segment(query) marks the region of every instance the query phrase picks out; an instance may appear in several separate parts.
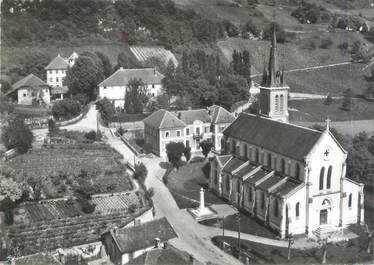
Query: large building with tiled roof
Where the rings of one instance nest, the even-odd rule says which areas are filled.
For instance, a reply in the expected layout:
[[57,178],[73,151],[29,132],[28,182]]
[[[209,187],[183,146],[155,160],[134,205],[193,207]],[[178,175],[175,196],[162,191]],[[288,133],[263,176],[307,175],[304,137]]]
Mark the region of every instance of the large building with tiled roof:
[[46,83],[42,80],[33,74],[29,74],[29,75],[23,78],[12,85],[12,89],[5,94],[6,95],[15,100],[17,100],[17,103],[23,105],[28,105],[39,104],[37,105],[46,104],[50,104],[50,93],[51,87]]
[[329,129],[329,121],[327,121],[326,129],[322,132],[288,123],[288,113],[287,109],[288,89],[283,82],[283,74],[276,70],[276,42],[274,33],[268,69],[264,71],[264,78],[260,93],[260,112],[256,115],[243,113],[229,126],[223,132],[222,154],[215,157],[211,164],[209,187],[219,195],[233,203],[238,208],[249,213],[262,221],[264,225],[274,230],[283,238],[291,234],[305,234],[309,237],[315,237],[320,238],[335,232],[351,224],[364,222],[364,200],[363,185],[345,177],[347,153],[333,136]]
[[114,73],[106,79],[99,84],[99,97],[109,99],[113,103],[115,107],[124,107],[125,97],[128,87],[129,81],[132,79],[137,79],[141,80],[144,84],[147,92],[150,96],[154,97],[162,93],[162,80],[164,76],[155,69],[153,68],[127,69],[121,67]]
[[223,108],[215,105],[207,109],[203,109],[187,110],[171,112],[163,109],[156,111],[145,119],[144,120],[144,127],[145,143],[149,145],[154,153],[160,156],[166,156],[166,145],[171,142],[183,142],[185,146],[190,147],[192,152],[198,151],[200,148],[200,142],[204,140],[211,141],[213,144],[213,148],[217,151],[221,151],[221,141],[223,130],[235,120],[234,116]]
[[74,51],[69,57],[65,58],[59,54],[45,67],[47,79],[46,81],[48,85],[52,87],[52,92],[53,98],[58,99],[63,99],[66,94],[68,93],[68,89],[64,83],[66,76],[67,70],[73,66],[76,60],[80,56]]

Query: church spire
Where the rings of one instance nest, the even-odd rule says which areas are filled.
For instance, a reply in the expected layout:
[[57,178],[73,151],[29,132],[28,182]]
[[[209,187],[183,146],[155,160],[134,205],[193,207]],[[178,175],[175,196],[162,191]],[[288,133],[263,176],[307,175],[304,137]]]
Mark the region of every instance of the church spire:
[[279,79],[278,67],[277,56],[277,47],[276,30],[276,26],[275,22],[272,22],[273,26],[271,44],[269,61],[268,68],[268,86],[273,87],[278,85],[279,83],[277,79]]

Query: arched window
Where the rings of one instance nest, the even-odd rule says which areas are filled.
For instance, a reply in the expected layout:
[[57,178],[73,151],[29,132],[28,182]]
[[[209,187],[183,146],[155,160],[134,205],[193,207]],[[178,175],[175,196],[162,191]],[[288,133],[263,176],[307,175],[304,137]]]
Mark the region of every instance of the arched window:
[[232,153],[233,154],[235,155],[236,153],[236,141],[234,140],[232,140],[232,151],[231,149]]
[[295,177],[298,179],[300,179],[300,166],[297,162],[295,166]]
[[226,190],[229,190],[230,188],[230,181],[229,176],[226,176]]
[[248,159],[251,160],[252,158],[252,148],[249,148],[249,150]]
[[238,178],[237,182],[236,191],[239,192],[240,192],[240,182]]
[[352,206],[352,194],[353,193],[349,194],[348,201],[348,207],[351,208]]
[[299,218],[300,214],[300,202],[297,202],[295,208],[296,218]]
[[252,189],[253,188],[249,187],[248,192],[248,198],[249,202],[252,202],[252,197],[253,197],[252,193]]
[[332,170],[332,166],[329,166],[327,176],[327,184],[326,186],[328,186],[325,188],[330,189],[331,187],[331,180]]
[[256,147],[255,154],[255,162],[258,163],[259,163],[259,151]]
[[215,186],[218,186],[218,173],[216,169],[215,171],[214,182]]
[[279,97],[277,94],[275,97],[275,112],[279,112]]
[[244,146],[244,156],[247,160],[249,158],[248,155],[248,147],[246,143]]
[[283,112],[284,110],[284,95],[281,95],[280,98],[280,112]]
[[279,204],[278,199],[275,199],[274,204],[274,216],[277,217],[278,217],[279,213]]
[[272,165],[272,157],[271,153],[268,153],[267,160],[267,165],[270,169]]
[[261,199],[261,209],[264,209],[265,207],[265,194],[266,193],[262,192]]
[[323,166],[320,171],[319,184],[319,190],[323,190],[324,186],[324,175],[325,169]]
[[285,174],[286,170],[286,163],[284,159],[282,157],[281,162],[281,172]]

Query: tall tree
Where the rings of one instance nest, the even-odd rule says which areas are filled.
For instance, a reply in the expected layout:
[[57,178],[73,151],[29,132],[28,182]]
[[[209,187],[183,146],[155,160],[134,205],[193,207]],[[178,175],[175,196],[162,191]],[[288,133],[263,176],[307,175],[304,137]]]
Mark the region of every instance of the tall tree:
[[29,74],[33,74],[37,76],[43,80],[46,80],[46,72],[44,68],[48,65],[51,60],[49,56],[44,53],[38,52],[33,52],[26,54],[26,55],[21,63],[23,73],[25,76]]
[[171,164],[178,169],[180,165],[181,161],[181,158],[185,150],[185,147],[183,143],[179,142],[171,142],[166,145],[166,150],[168,159]]
[[105,78],[109,77],[112,73],[113,71],[111,63],[108,57],[104,53],[97,51],[94,53],[100,58],[102,66],[103,74]]
[[17,117],[17,118],[9,120],[7,125],[3,129],[1,136],[3,142],[7,149],[16,148],[19,153],[24,153],[28,151],[32,147],[32,143],[34,139],[33,133],[25,123],[23,119]]
[[114,68],[119,69],[117,68],[122,67],[126,69],[133,68],[137,68],[141,66],[140,62],[131,54],[125,53],[124,54],[123,52],[119,54],[117,58],[117,66]]
[[127,113],[132,114],[143,113],[143,109],[145,104],[147,103],[149,99],[147,93],[146,88],[144,84],[141,79],[131,79],[128,84],[128,88],[126,92],[125,99],[125,109]]
[[69,89],[72,94],[77,94],[82,93],[87,95],[90,99],[94,99],[96,96],[96,89],[98,84],[102,78],[102,72],[99,67],[96,63],[91,57],[85,56],[80,56],[76,61],[73,67],[68,70],[66,78],[66,83]]
[[352,94],[350,89],[345,90],[343,96],[342,109],[346,111],[350,111],[352,107]]

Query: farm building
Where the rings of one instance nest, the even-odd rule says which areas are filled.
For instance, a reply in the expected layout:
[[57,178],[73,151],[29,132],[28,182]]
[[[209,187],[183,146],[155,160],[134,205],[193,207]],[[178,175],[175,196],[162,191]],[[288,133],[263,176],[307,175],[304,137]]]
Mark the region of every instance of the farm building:
[[364,185],[345,177],[347,153],[338,142],[330,131],[328,121],[324,132],[294,125],[288,123],[287,103],[288,99],[288,87],[283,84],[283,74],[278,70],[276,54],[276,38],[274,30],[271,52],[268,68],[264,70],[263,81],[260,91],[260,115],[242,114],[223,132],[224,155],[219,155],[212,161],[209,187],[218,194],[233,203],[237,208],[245,211],[258,218],[268,227],[276,231],[283,238],[289,235],[305,234],[310,238],[320,238],[326,235],[331,235],[351,224],[364,223]]
[[221,139],[223,135],[222,133],[226,127],[230,125],[235,119],[235,118],[230,112],[219,106],[214,105],[207,109],[186,110],[184,111],[170,112],[166,110],[158,110],[144,120],[144,129],[145,143],[149,144],[152,148],[152,152],[160,156],[166,156],[166,145],[171,142],[181,142],[190,147],[192,152],[200,150],[200,142],[204,140],[212,141],[214,150],[221,151]]
[[46,104],[50,104],[51,87],[46,83],[36,76],[31,74],[12,85],[12,89],[5,94],[7,96],[18,102],[18,104],[25,105],[33,105],[37,104],[39,105]]
[[164,217],[130,227],[112,229],[102,235],[102,240],[106,248],[106,250],[112,262],[116,264],[125,264],[137,257],[150,250],[157,247],[157,248],[169,240],[177,237],[176,233],[166,218]]
[[113,103],[115,107],[124,107],[125,97],[129,82],[132,79],[138,79],[144,83],[147,93],[153,97],[159,95],[162,90],[162,80],[164,76],[155,69],[153,68],[131,69],[125,69],[121,67],[114,73],[98,85],[99,87],[99,97],[109,99]]

